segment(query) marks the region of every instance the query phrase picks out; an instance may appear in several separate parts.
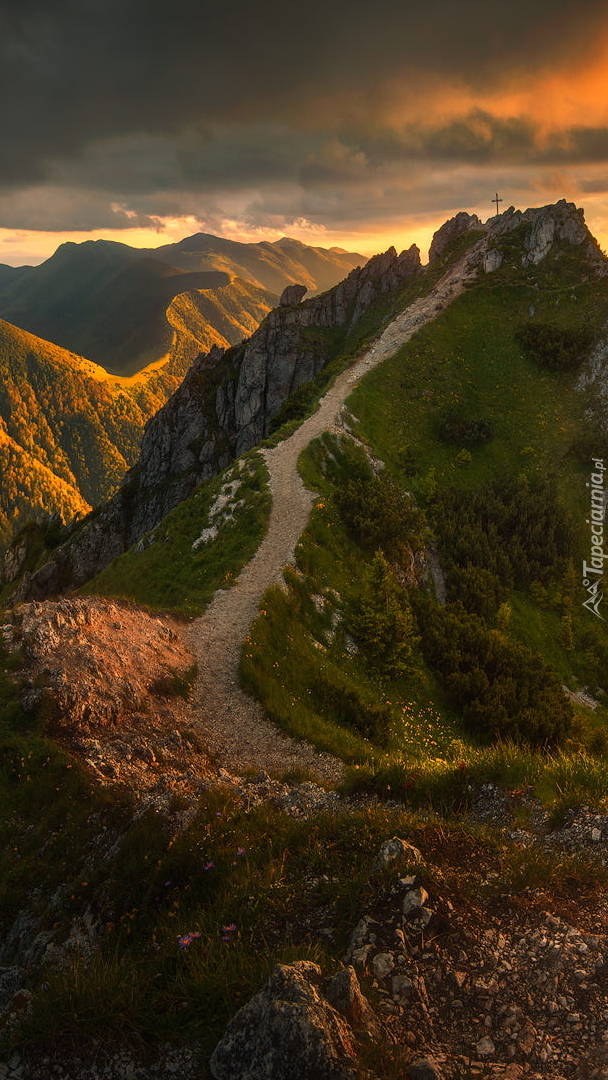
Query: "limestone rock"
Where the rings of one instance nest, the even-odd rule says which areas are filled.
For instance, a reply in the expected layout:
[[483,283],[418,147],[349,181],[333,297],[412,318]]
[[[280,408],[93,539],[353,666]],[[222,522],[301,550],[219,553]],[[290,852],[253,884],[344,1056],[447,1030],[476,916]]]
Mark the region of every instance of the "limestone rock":
[[306,286],[299,284],[293,284],[287,286],[283,291],[279,300],[279,306],[284,307],[293,306],[299,304],[308,290]]
[[503,255],[498,249],[494,248],[495,249],[489,249],[486,253],[483,260],[483,271],[486,273],[490,273],[500,268],[503,261]]
[[454,239],[467,231],[484,228],[477,215],[471,215],[465,212],[461,212],[445,223],[434,235],[429,251],[429,266],[440,259]]
[[388,952],[381,952],[375,955],[372,962],[372,970],[375,978],[379,980],[385,979],[392,971],[394,967],[394,960],[392,954]]
[[476,1048],[477,1054],[481,1057],[487,1057],[493,1055],[495,1052],[495,1045],[492,1039],[488,1036],[483,1036],[476,1044]]
[[409,890],[405,895],[402,906],[403,915],[407,918],[415,918],[420,917],[422,911],[425,903],[428,898],[428,894],[423,887],[418,886]]
[[334,976],[327,980],[324,986],[324,996],[331,1006],[344,1017],[355,1033],[363,1029],[368,1035],[377,1035],[380,1030],[380,1026],[373,1010],[367,999],[361,991],[357,977],[353,968],[349,966]]
[[353,1080],[356,1073],[356,1055],[352,1033],[345,1021],[321,994],[321,970],[316,964],[306,961],[298,961],[290,965],[277,965],[264,988],[247,1003],[233,1018],[210,1060],[210,1070],[215,1080],[293,1080],[296,1068],[298,1080]]
[[422,857],[420,852],[417,848],[397,836],[383,843],[376,858],[372,868],[372,873],[377,873],[393,863],[398,862],[415,863],[420,862]]
[[580,249],[592,270],[604,275],[608,270],[605,259],[601,253],[599,247],[586,226],[582,209],[563,199],[554,204],[538,208],[530,208],[523,212],[511,207],[501,215],[491,219],[489,236],[495,238],[522,226],[524,227],[522,243],[524,249],[520,264],[524,267],[536,265],[547,256],[555,244],[563,242]]

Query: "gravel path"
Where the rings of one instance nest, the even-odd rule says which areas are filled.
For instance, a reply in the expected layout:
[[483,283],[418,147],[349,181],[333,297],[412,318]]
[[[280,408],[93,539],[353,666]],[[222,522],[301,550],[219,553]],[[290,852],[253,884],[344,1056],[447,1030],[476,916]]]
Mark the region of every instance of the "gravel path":
[[296,767],[311,770],[321,781],[335,783],[344,771],[341,761],[282,734],[266,717],[260,704],[242,692],[238,685],[238,663],[242,644],[258,611],[262,595],[270,584],[282,580],[282,569],[293,561],[295,546],[306,525],[315,496],[305,488],[297,472],[298,456],[311,440],[326,431],[343,432],[340,413],[346,397],[365,373],[390,356],[423,325],[431,320],[463,290],[465,281],[474,275],[464,258],[442,279],[428,296],[413,303],[387,327],[370,349],[339,376],[321,401],[317,412],[274,449],[264,451],[270,474],[272,505],[267,534],[257,552],[230,589],[218,590],[204,615],[190,623],[186,639],[197,658],[199,674],[193,697],[194,712],[200,721],[203,740],[220,765],[237,773],[247,769],[260,769],[274,775]]

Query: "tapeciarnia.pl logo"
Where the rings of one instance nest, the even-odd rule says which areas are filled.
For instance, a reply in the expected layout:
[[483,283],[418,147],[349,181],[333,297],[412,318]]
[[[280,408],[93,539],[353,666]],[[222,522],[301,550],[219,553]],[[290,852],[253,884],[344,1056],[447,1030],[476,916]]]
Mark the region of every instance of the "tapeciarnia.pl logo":
[[603,619],[599,609],[603,596],[604,560],[608,559],[608,552],[604,552],[605,493],[604,474],[606,469],[603,459],[591,459],[593,467],[590,480],[586,485],[590,490],[590,516],[585,522],[590,525],[591,552],[590,561],[583,560],[583,584],[588,595],[582,606],[594,613],[598,618]]

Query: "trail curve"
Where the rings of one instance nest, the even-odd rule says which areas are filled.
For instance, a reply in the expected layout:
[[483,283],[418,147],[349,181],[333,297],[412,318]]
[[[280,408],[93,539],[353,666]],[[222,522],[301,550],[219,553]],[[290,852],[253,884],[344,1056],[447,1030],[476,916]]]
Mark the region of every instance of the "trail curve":
[[190,623],[185,634],[198,663],[198,676],[193,695],[193,708],[204,742],[220,764],[237,773],[253,768],[277,775],[295,768],[308,770],[324,782],[336,782],[343,773],[343,762],[283,734],[267,719],[260,704],[243,692],[238,685],[238,664],[242,644],[256,616],[265,590],[273,583],[281,580],[283,569],[293,561],[295,546],[307,523],[316,494],[306,489],[297,471],[298,457],[311,440],[326,431],[343,432],[340,413],[349,392],[368,371],[390,356],[459,295],[475,272],[466,256],[447,273],[427,296],[419,299],[393,320],[368,350],[337,378],[320,402],[317,411],[288,438],[274,448],[263,451],[269,469],[272,504],[267,533],[258,550],[230,588],[218,590],[204,614]]

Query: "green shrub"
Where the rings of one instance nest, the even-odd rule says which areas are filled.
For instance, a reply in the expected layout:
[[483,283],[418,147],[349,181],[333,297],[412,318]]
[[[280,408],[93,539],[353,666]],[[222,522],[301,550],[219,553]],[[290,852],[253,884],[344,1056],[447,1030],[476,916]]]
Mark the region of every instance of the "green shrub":
[[390,559],[399,559],[407,548],[420,545],[420,537],[423,527],[422,515],[410,496],[391,474],[384,470],[377,475],[373,473],[361,448],[355,446],[349,453],[349,479],[335,491],[334,499],[342,521],[355,541],[364,549],[371,552],[381,550]]
[[351,604],[346,615],[346,627],[374,668],[385,675],[396,677],[406,672],[411,665],[412,650],[418,641],[414,633],[414,621],[406,591],[397,582],[393,572],[381,553],[377,553],[373,562],[369,584],[360,598]]
[[466,724],[475,735],[485,741],[510,739],[514,742],[538,746],[556,745],[566,736],[572,724],[573,712],[571,704],[564,695],[558,677],[530,649],[510,641],[499,631],[489,629],[479,617],[466,612],[461,604],[450,604],[443,608],[427,598],[419,597],[415,605],[422,630],[422,647],[426,660],[440,679],[449,699],[460,712]]
[[552,371],[567,371],[578,367],[585,358],[593,342],[593,334],[585,327],[565,327],[544,323],[534,323],[530,322],[520,327],[516,332],[516,339],[526,357],[546,369]]
[[490,440],[494,433],[493,425],[488,419],[478,418],[469,418],[458,409],[449,409],[441,415],[438,426],[438,436],[442,441],[455,444],[462,448],[469,449],[476,447]]

